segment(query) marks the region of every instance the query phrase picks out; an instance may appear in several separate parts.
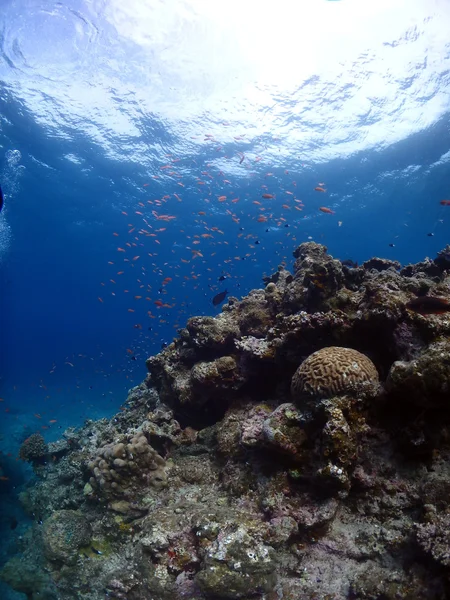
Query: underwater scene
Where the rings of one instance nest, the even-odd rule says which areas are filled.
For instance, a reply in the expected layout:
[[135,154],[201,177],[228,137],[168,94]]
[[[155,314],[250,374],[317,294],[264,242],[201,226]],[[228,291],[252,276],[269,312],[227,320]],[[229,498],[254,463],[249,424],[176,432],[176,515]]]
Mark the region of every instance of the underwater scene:
[[447,600],[450,594],[450,4],[447,0],[284,0],[275,3],[244,0],[0,0],[0,600]]

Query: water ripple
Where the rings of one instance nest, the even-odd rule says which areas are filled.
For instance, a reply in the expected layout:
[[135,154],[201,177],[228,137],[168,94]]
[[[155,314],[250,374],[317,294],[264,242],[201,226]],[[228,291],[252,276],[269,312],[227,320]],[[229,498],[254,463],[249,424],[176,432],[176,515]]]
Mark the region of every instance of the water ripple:
[[[326,3],[326,9],[312,8],[305,13],[299,5],[288,20],[284,9],[297,3],[279,0],[276,10],[251,10],[255,0],[206,3],[196,0],[145,3],[140,0],[68,0],[63,4],[32,0],[14,0],[0,15],[0,77],[49,135],[70,141],[82,136],[100,148],[107,157],[147,164],[161,140],[170,136],[181,150],[201,146],[203,140],[188,142],[205,130],[217,135],[218,145],[230,142],[221,125],[225,122],[235,130],[245,130],[257,153],[259,141],[268,132],[283,139],[284,148],[294,156],[308,154],[309,161],[324,161],[372,147],[382,148],[436,123],[448,109],[450,46],[447,33],[450,11],[448,0],[419,0],[405,13],[403,1],[374,3],[348,2]],[[271,158],[280,156],[278,147]]]
[[10,13],[4,15],[0,37],[0,68],[2,59],[12,69],[35,79],[47,79],[53,81],[65,81],[67,74],[87,67],[94,57],[99,32],[94,23],[78,11],[60,2],[50,3],[31,2],[29,7],[22,11],[13,11],[10,6]]

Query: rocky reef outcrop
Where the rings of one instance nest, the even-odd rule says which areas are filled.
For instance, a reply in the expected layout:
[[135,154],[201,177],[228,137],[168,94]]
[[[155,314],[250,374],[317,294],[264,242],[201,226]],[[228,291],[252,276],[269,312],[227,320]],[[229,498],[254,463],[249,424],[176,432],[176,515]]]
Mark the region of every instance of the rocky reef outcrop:
[[422,315],[406,308],[414,296],[450,297],[450,266],[445,249],[434,259],[406,266],[377,257],[350,268],[328,254],[325,247],[311,242],[297,247],[292,274],[283,266],[264,280],[265,289],[251,291],[243,300],[231,296],[218,317],[191,317],[172,343],[147,361],[148,374],[144,382],[131,390],[123,410],[112,419],[86,423],[82,429],[66,431],[52,462],[40,460],[49,452],[41,438],[31,438],[21,452],[22,459],[32,461],[38,480],[21,493],[21,502],[35,521],[21,541],[21,552],[1,569],[0,577],[32,600],[98,600],[102,599],[153,600],[443,600],[450,597],[449,522],[450,500],[450,312]]

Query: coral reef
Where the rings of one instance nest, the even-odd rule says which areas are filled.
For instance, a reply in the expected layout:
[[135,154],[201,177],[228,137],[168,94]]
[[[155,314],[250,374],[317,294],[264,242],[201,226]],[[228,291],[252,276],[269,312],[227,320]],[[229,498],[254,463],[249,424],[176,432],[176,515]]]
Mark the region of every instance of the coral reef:
[[40,433],[34,433],[24,440],[19,450],[19,456],[22,460],[31,462],[32,463],[38,463],[43,461],[50,451],[43,437]]
[[136,500],[142,490],[149,486],[159,489],[164,487],[167,483],[167,478],[165,470],[165,460],[150,446],[144,433],[141,432],[130,436],[121,436],[117,441],[105,444],[98,448],[93,459],[87,465],[92,474],[84,489],[87,495],[95,491],[98,496],[105,499],[119,498]]
[[352,393],[360,394],[367,388],[375,390],[378,383],[378,374],[375,366],[367,356],[353,349],[332,346],[318,350],[305,359],[293,376],[291,387],[291,391],[294,398],[301,398],[305,396],[326,398],[345,393]]
[[441,251],[435,259],[408,266],[377,257],[351,269],[329,255],[325,247],[308,241],[295,249],[292,274],[284,265],[264,280],[265,289],[252,291],[242,300],[230,296],[217,317],[191,317],[173,342],[146,362],[149,372],[142,384],[132,389],[123,408],[114,418],[88,422],[78,430],[67,430],[57,443],[47,447],[41,435],[29,437],[19,454],[34,465],[36,477],[19,496],[34,523],[20,540],[20,552],[2,567],[0,578],[32,600],[222,600],[443,600],[450,597],[450,314],[421,315],[405,307],[414,295],[450,295],[450,247]]

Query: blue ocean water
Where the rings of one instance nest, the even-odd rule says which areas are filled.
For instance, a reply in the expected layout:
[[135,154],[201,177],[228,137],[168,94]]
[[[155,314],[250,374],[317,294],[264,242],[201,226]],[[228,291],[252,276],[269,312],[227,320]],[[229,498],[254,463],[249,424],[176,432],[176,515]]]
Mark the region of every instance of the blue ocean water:
[[0,452],[0,499],[6,508],[0,524],[8,533],[11,516],[17,514],[16,494],[31,472],[16,459],[19,446],[29,434],[39,430],[48,440],[57,439],[65,428],[114,413],[126,398],[127,390],[145,377],[145,359],[170,341],[189,316],[218,314],[211,298],[223,291],[239,297],[262,285],[261,278],[283,262],[292,265],[292,252],[301,241],[312,240],[325,244],[334,257],[361,262],[375,255],[395,259],[405,264],[433,256],[450,241],[450,207],[439,202],[450,197],[450,4],[445,0],[393,0],[369,4],[348,0],[302,3],[285,0],[270,8],[252,1],[242,7],[237,1],[208,3],[193,0],[158,2],[2,0],[0,19],[0,183],[6,198],[0,218]]

